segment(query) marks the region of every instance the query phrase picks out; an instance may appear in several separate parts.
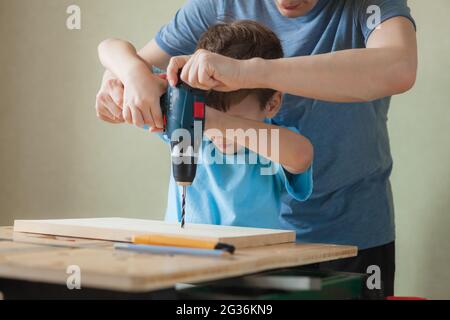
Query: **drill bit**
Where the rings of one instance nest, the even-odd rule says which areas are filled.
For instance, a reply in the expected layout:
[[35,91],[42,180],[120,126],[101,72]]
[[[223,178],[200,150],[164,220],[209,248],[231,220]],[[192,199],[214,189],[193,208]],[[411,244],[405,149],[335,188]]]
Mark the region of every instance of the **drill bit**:
[[186,199],[186,186],[183,186],[182,197],[182,211],[181,224],[181,228],[183,228],[184,230],[185,224],[185,219],[186,211],[185,213]]

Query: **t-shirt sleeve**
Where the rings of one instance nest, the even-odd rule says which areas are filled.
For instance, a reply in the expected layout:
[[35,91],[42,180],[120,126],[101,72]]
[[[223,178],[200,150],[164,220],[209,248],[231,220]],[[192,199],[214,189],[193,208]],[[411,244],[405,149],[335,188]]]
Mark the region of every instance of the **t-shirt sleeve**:
[[185,55],[194,53],[199,39],[206,30],[211,26],[217,24],[221,3],[221,1],[215,0],[189,0],[176,14],[174,18],[157,33],[156,38],[156,42],[165,52],[171,56]]
[[[358,1],[357,12],[356,14],[366,43],[374,30],[382,23],[394,17],[404,17],[410,20],[416,28],[415,20],[412,17],[410,8],[408,7],[407,0],[361,0],[363,1]],[[377,14],[380,18],[377,19]]]
[[155,133],[156,136],[160,138],[160,140],[164,142],[165,144],[170,145],[170,140],[166,134],[162,133]]
[[[161,132],[158,132],[153,134],[155,135],[162,141],[166,144],[170,145],[170,140],[166,134]],[[146,124],[143,128],[143,129],[148,131],[151,128],[147,125]]]
[[298,201],[306,201],[311,195],[313,191],[313,164],[306,172],[299,174],[292,174],[287,171],[280,165],[279,168],[278,173],[281,178],[283,183],[286,190],[292,197]]

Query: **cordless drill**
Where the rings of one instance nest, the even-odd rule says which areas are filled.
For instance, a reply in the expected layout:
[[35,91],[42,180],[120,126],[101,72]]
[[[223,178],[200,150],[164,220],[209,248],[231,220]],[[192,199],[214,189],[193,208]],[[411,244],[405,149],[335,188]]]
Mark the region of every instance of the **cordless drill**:
[[183,188],[182,199],[182,210],[181,227],[184,228],[185,224],[186,188],[192,184],[196,176],[198,153],[202,143],[205,120],[205,91],[192,88],[180,80],[176,87],[169,86],[167,92],[162,96],[160,101],[164,123],[164,133],[169,140],[171,145],[171,155],[173,176],[177,184]]

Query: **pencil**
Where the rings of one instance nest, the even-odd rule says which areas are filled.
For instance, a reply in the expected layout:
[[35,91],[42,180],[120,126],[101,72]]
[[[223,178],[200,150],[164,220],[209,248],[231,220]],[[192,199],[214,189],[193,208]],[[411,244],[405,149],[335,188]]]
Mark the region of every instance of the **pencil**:
[[232,254],[233,254],[236,248],[232,245],[227,244],[208,240],[204,240],[190,237],[178,236],[171,236],[154,234],[152,235],[144,235],[134,236],[131,241],[135,244],[151,245],[162,246],[168,246],[190,248],[206,249],[215,250],[223,250],[227,251]]
[[198,249],[178,247],[161,246],[145,245],[128,244],[122,243],[118,243],[114,245],[114,249],[121,250],[125,250],[143,253],[164,254],[174,255],[178,254],[183,255],[208,256],[220,257],[229,256],[230,254],[229,252],[222,250]]

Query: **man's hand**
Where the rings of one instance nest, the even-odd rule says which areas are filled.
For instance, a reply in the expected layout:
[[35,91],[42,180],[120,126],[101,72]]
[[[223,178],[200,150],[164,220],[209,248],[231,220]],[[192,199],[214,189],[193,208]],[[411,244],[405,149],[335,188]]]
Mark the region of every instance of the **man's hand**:
[[122,114],[122,105],[124,89],[122,83],[117,79],[108,71],[104,75],[101,87],[96,97],[96,107],[97,117],[104,121],[115,124],[123,123],[124,121]]
[[204,90],[211,90],[227,92],[231,91],[235,91],[246,87],[246,70],[247,66],[253,60],[237,60],[217,54],[201,49],[191,56],[183,56],[173,57],[170,61],[167,71],[167,78],[173,87],[178,83],[178,75],[180,70],[182,70],[181,76],[181,80],[192,87]]

